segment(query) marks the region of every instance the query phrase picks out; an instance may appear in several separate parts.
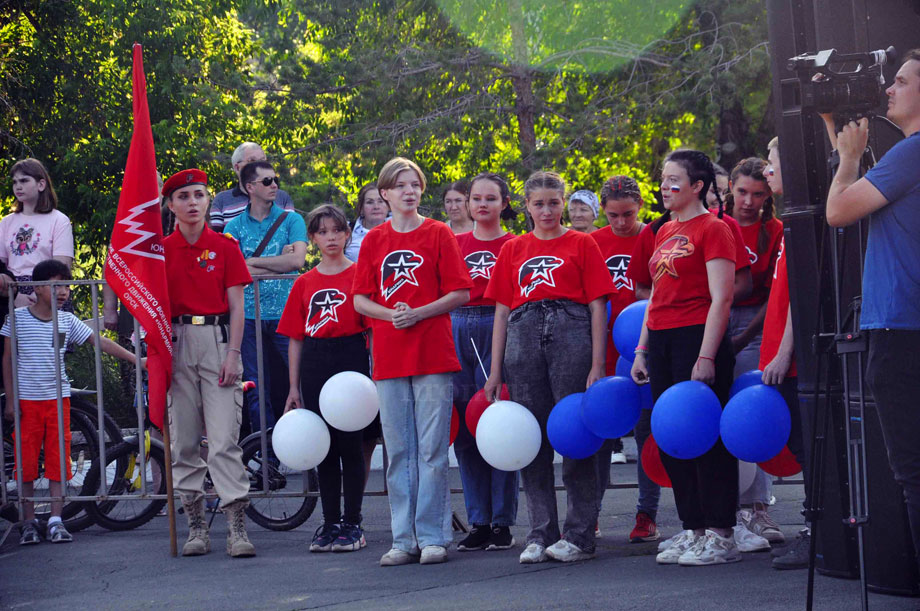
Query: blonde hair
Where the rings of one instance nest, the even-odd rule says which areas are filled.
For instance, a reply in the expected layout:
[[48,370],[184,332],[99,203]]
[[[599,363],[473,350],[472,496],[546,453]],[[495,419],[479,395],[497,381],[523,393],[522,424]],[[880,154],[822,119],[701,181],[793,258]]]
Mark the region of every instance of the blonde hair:
[[417,174],[421,184],[421,188],[423,192],[426,190],[427,184],[426,177],[418,165],[414,162],[408,159],[401,157],[395,157],[387,162],[381,170],[376,182],[377,190],[386,190],[394,187],[398,176],[401,172],[411,170]]

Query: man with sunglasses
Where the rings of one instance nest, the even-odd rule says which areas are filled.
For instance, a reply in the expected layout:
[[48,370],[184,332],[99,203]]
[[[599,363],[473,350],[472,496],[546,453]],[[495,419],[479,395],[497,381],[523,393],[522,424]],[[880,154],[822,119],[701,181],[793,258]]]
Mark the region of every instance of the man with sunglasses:
[[[213,198],[209,214],[209,224],[214,231],[223,232],[226,224],[243,212],[250,200],[241,181],[231,189],[220,192]],[[259,144],[252,142],[244,142],[235,149],[231,157],[232,167],[239,181],[242,168],[249,163],[267,160],[266,154]],[[294,206],[291,198],[288,193],[279,189],[273,203],[286,210],[293,210]]]
[[[261,159],[245,165],[240,172],[240,182],[248,197],[248,203],[243,212],[225,226],[225,232],[237,239],[254,283],[244,290],[245,324],[241,352],[244,370],[244,380],[258,380],[256,329],[260,325],[263,360],[264,409],[266,426],[271,428],[275,422],[275,416],[271,403],[272,367],[265,366],[271,358],[280,359],[285,365],[280,379],[273,380],[275,384],[284,384],[287,378],[288,338],[276,332],[287,297],[293,287],[293,280],[259,280],[259,275],[274,274],[294,274],[304,266],[307,246],[306,226],[303,218],[297,212],[284,210],[275,203],[280,182],[271,164]],[[252,432],[262,430],[258,392],[248,392],[245,397]],[[259,321],[256,320],[255,284],[259,287]]]

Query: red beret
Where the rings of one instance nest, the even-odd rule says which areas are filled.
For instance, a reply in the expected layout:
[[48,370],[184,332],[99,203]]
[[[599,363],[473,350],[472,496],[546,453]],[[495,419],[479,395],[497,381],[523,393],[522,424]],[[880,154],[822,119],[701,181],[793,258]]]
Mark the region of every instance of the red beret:
[[189,185],[196,184],[207,185],[207,177],[206,173],[196,168],[192,168],[181,171],[171,176],[164,184],[162,190],[163,197],[169,197],[171,193],[178,189]]

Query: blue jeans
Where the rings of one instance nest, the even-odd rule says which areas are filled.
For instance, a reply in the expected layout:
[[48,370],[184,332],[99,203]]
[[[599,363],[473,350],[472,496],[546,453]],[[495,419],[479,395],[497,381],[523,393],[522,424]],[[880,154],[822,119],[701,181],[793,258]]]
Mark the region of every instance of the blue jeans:
[[510,526],[515,524],[518,500],[518,472],[508,472],[494,469],[483,459],[478,450],[475,439],[467,427],[465,419],[466,406],[475,392],[483,387],[486,380],[470,340],[474,340],[483,365],[488,372],[491,365],[491,342],[495,308],[484,306],[460,307],[451,313],[454,342],[462,370],[453,374],[454,401],[460,417],[460,427],[454,443],[463,489],[468,521],[474,525]]
[[376,382],[380,403],[381,422],[389,463],[386,473],[394,548],[413,553],[424,547],[434,545],[447,547],[452,540],[448,452],[452,399],[451,373],[442,373],[381,380]]
[[[565,300],[545,300],[523,304],[511,312],[508,322],[504,364],[511,398],[531,411],[540,425],[542,434],[542,444],[535,460],[521,471],[531,527],[526,542],[551,546],[560,539],[555,483],[554,452],[546,433],[547,420],[555,404],[568,395],[584,391],[592,360],[591,322],[588,306]],[[586,552],[593,553],[595,549],[595,527],[597,523],[597,471],[596,454],[586,459],[563,458],[562,477],[567,495],[567,511],[561,536]]]
[[642,450],[646,441],[651,433],[651,418],[652,410],[642,409],[635,430],[635,437],[639,459],[637,461],[637,471],[639,496],[638,497],[637,512],[645,512],[654,522],[656,519],[661,490],[660,486],[651,480],[645,472],[641,460]]
[[[272,375],[271,368],[266,365],[269,351],[274,351],[282,358],[285,365],[285,370],[274,373],[285,378],[289,375],[287,370],[288,360],[288,349],[289,339],[285,336],[277,333],[278,320],[261,320],[263,361],[263,391],[265,402],[265,415],[266,425],[269,429],[275,425],[275,417],[271,402]],[[252,319],[246,319],[241,347],[241,354],[244,372],[243,379],[258,383],[256,328],[256,321]],[[259,400],[259,389],[257,388],[244,394],[244,398],[252,432],[261,431],[260,405]]]

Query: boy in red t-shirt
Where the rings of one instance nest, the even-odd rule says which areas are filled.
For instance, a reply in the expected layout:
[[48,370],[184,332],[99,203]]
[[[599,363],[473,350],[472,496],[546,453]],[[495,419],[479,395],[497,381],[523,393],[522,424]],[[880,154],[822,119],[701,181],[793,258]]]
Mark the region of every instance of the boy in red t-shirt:
[[[356,267],[344,254],[350,232],[347,219],[338,207],[326,204],[314,209],[308,218],[307,231],[309,238],[321,252],[321,262],[295,281],[276,330],[289,338],[288,352],[290,388],[284,411],[301,408],[308,409],[322,416],[319,407],[320,391],[328,379],[340,372],[353,371],[370,376],[369,357],[366,345],[366,320],[354,310],[352,292]],[[366,477],[363,450],[363,431],[342,431],[329,424],[330,450],[317,468],[324,522],[316,532],[310,546],[310,552],[355,551],[367,546],[360,519]],[[341,507],[344,490],[344,515]]]
[[374,377],[380,398],[382,428],[389,459],[387,478],[393,540],[392,549],[380,558],[382,567],[419,562],[427,565],[447,561],[447,547],[452,540],[448,477],[448,447],[453,395],[451,373],[460,369],[452,337],[449,312],[467,302],[473,284],[451,230],[443,223],[422,217],[417,211],[426,182],[420,168],[412,161],[397,157],[385,164],[376,183],[381,196],[388,202],[394,217],[370,231],[364,239],[355,274],[353,292],[356,311],[372,320]]
[[487,399],[496,398],[506,375],[511,399],[532,411],[543,432],[542,445],[535,459],[521,471],[531,525],[526,546],[519,559],[521,563],[537,563],[551,559],[567,562],[594,557],[597,516],[597,455],[582,459],[564,457],[562,471],[568,499],[568,511],[560,534],[554,478],[553,451],[546,434],[547,419],[555,404],[570,394],[581,392],[605,375],[605,302],[614,289],[598,246],[590,236],[563,227],[560,222],[564,206],[565,185],[558,173],[536,172],[525,183],[526,206],[534,222],[534,230],[503,245],[485,295],[497,303],[492,341],[492,368],[484,389]]
[[[610,225],[591,234],[598,245],[605,260],[615,291],[609,298],[610,313],[607,326],[606,375],[615,375],[619,355],[612,339],[612,328],[617,317],[626,306],[636,301],[635,282],[625,274],[645,224],[638,221],[638,213],[643,203],[637,182],[632,177],[619,175],[608,179],[601,190],[601,207]],[[645,475],[640,459],[636,461],[639,486],[639,497],[635,525],[629,536],[631,542],[644,542],[657,540],[659,535],[655,521],[661,489]],[[604,494],[609,483],[611,456],[614,462],[626,463],[622,450],[622,441],[607,439],[598,454],[598,512],[600,513]],[[642,447],[650,432],[650,410],[642,410],[635,429],[637,452],[641,456]],[[617,462],[615,452],[624,458]]]

